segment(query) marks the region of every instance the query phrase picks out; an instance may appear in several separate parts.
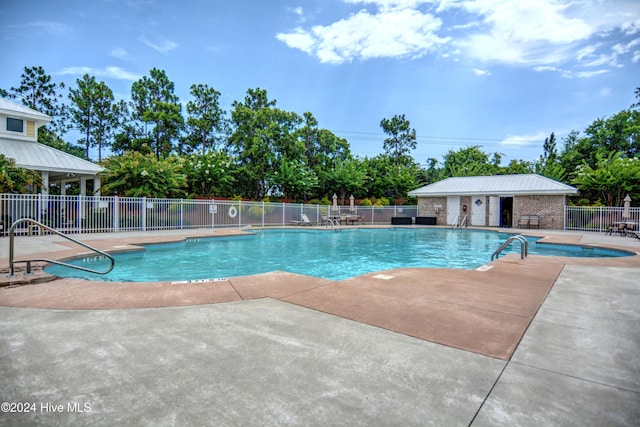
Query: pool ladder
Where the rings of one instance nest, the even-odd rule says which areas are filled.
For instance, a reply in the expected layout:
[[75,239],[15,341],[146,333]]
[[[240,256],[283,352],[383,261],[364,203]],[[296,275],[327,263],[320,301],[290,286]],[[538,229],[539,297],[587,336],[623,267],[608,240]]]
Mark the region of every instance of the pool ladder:
[[525,259],[528,255],[528,240],[524,236],[520,235],[515,235],[510,237],[492,254],[491,259],[492,261],[498,257],[501,252],[515,240],[519,241],[521,245],[521,259]]
[[459,214],[458,214],[451,225],[451,229],[458,228],[466,228],[467,226],[467,220],[468,218],[466,214],[462,219]]
[[[70,237],[44,224],[29,218],[23,218],[15,221],[11,226],[9,232],[9,258],[10,268],[8,277],[13,277],[15,272],[15,263],[26,263],[26,274],[32,274],[31,262],[37,261],[46,262],[63,266],[88,272],[98,274],[107,274],[113,269],[115,262],[114,258],[105,252],[91,246],[76,239]],[[14,230],[18,224],[27,222],[32,226],[40,227],[40,230],[47,230],[64,238],[73,242],[109,259],[111,264],[106,271],[100,271],[51,259],[39,258],[19,260],[15,260],[14,246]]]

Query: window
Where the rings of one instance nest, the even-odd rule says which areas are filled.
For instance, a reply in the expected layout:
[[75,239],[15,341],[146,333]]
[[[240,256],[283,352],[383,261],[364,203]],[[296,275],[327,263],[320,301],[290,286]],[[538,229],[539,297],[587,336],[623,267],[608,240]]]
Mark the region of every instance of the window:
[[23,120],[19,119],[11,118],[7,117],[6,126],[7,131],[11,131],[16,132],[23,133]]

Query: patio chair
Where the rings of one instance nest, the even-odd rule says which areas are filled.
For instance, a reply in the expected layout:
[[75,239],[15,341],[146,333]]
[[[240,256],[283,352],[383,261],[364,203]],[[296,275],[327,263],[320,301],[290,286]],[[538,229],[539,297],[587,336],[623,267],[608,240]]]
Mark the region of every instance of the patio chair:
[[307,226],[316,225],[316,223],[309,220],[308,216],[305,214],[301,214],[301,221],[292,221],[290,222],[296,225],[303,225]]
[[518,227],[521,228],[527,227],[528,229],[530,222],[530,218],[528,215],[525,215],[521,216],[518,222]]
[[538,229],[540,228],[539,217],[538,215],[531,215],[529,218],[529,228],[533,228],[534,227]]
[[626,233],[626,224],[622,222],[618,223],[614,223],[614,224],[609,226],[607,232],[610,236],[614,233],[618,233],[621,235],[619,236],[624,236]]

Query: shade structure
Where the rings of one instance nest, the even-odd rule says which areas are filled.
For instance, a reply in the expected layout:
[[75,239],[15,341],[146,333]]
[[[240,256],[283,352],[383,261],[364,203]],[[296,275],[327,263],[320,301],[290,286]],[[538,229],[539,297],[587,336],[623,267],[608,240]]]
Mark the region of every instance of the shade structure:
[[333,201],[332,210],[334,211],[338,211],[338,207],[337,200],[338,198],[336,194],[334,193],[333,197]]

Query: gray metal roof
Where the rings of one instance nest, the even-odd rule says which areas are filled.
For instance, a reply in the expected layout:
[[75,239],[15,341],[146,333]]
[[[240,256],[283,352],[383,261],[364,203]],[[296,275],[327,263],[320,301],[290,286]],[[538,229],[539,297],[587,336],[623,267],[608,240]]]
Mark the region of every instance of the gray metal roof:
[[59,176],[64,174],[87,175],[95,175],[104,169],[100,166],[91,162],[42,144],[36,142],[18,141],[2,138],[0,138],[0,153],[16,161],[16,166],[28,169],[40,171],[49,171],[52,177]]
[[44,124],[50,121],[51,117],[25,106],[16,103],[0,97],[0,114],[7,115],[15,115],[26,119],[30,119],[35,121],[40,124]]
[[578,194],[578,189],[557,181],[535,174],[517,174],[515,175],[477,176],[467,177],[453,177],[425,186],[409,192],[409,196],[445,196],[468,195],[555,195]]

